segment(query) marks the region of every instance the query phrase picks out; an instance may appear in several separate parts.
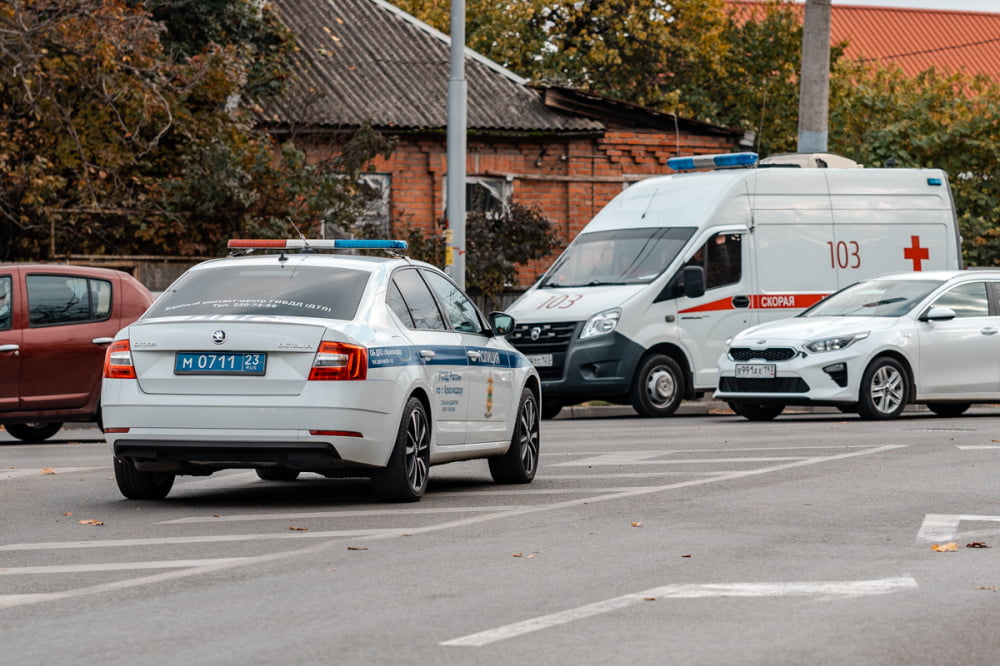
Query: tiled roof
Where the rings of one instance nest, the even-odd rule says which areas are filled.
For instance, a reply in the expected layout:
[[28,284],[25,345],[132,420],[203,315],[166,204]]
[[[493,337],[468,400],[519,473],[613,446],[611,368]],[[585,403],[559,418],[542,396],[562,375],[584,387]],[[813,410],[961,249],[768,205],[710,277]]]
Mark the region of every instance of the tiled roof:
[[[286,94],[264,103],[259,119],[264,125],[298,125],[329,128],[358,126],[367,122],[376,127],[405,130],[440,129],[447,127],[448,83],[450,76],[450,47],[448,37],[382,0],[270,0],[282,21],[296,36],[298,48],[293,57],[295,79]],[[466,48],[465,73],[467,84],[467,126],[470,131],[530,132],[534,131],[603,132],[604,125],[595,120],[545,107],[539,93],[528,87],[523,79]]]
[[[1000,80],[1000,13],[845,5],[835,4],[831,6],[831,43],[849,42],[844,56],[850,60],[898,64],[907,75],[915,75],[932,67],[939,71],[989,75]],[[729,0],[731,5],[752,8],[761,4],[750,0]],[[798,4],[795,8],[804,12],[804,5]]]

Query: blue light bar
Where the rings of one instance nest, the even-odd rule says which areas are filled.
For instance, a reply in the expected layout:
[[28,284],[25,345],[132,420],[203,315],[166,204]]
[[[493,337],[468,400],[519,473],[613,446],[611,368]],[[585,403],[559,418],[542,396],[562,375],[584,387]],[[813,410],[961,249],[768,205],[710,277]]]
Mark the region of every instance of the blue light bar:
[[334,247],[344,249],[405,249],[408,247],[407,242],[403,240],[373,239],[337,239]]
[[265,239],[231,239],[228,243],[228,249],[298,249],[302,250],[311,249],[407,249],[407,242],[403,240],[361,239]]
[[756,153],[745,152],[743,153],[734,153],[670,158],[667,163],[670,168],[678,171],[695,169],[716,168],[728,168],[752,166],[759,160]]
[[943,179],[934,177],[928,177],[927,180],[927,184],[933,186],[939,186],[943,185]]

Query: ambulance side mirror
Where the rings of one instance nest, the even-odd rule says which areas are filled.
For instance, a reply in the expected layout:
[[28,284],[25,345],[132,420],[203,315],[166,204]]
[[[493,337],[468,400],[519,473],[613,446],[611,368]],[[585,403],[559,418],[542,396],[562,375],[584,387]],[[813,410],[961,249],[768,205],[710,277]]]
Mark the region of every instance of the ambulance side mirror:
[[705,272],[703,267],[699,266],[687,266],[683,269],[682,278],[682,285],[684,296],[691,298],[697,298],[703,296],[705,292]]
[[508,334],[514,329],[515,323],[514,318],[510,315],[502,312],[494,311],[489,314],[488,317],[491,327],[495,336],[504,336]]

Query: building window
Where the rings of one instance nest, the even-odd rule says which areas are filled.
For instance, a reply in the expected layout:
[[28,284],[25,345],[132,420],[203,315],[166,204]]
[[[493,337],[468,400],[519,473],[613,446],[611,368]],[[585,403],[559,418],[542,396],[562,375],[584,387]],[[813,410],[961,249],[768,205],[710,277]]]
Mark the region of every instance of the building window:
[[[512,193],[511,182],[504,178],[490,177],[466,176],[465,209],[467,213],[476,212],[491,216],[503,214],[510,204]],[[447,181],[445,181],[444,188],[445,211],[447,211]]]

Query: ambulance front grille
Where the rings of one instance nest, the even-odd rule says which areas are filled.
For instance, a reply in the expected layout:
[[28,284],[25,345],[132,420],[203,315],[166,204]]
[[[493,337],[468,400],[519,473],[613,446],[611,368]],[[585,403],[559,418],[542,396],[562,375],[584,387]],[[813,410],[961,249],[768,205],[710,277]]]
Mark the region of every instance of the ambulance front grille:
[[746,393],[805,393],[810,390],[809,385],[800,377],[788,378],[777,378],[769,379],[721,377],[719,388],[721,392]]
[[581,322],[558,322],[556,323],[532,323],[518,324],[512,332],[507,336],[507,340],[517,349],[528,356],[551,356],[551,365],[535,365],[542,380],[557,380],[562,378],[568,348]]
[[797,353],[793,348],[771,348],[763,349],[741,348],[733,348],[729,350],[729,357],[735,361],[748,361],[754,359],[760,359],[768,361],[784,361],[789,360],[795,357]]

